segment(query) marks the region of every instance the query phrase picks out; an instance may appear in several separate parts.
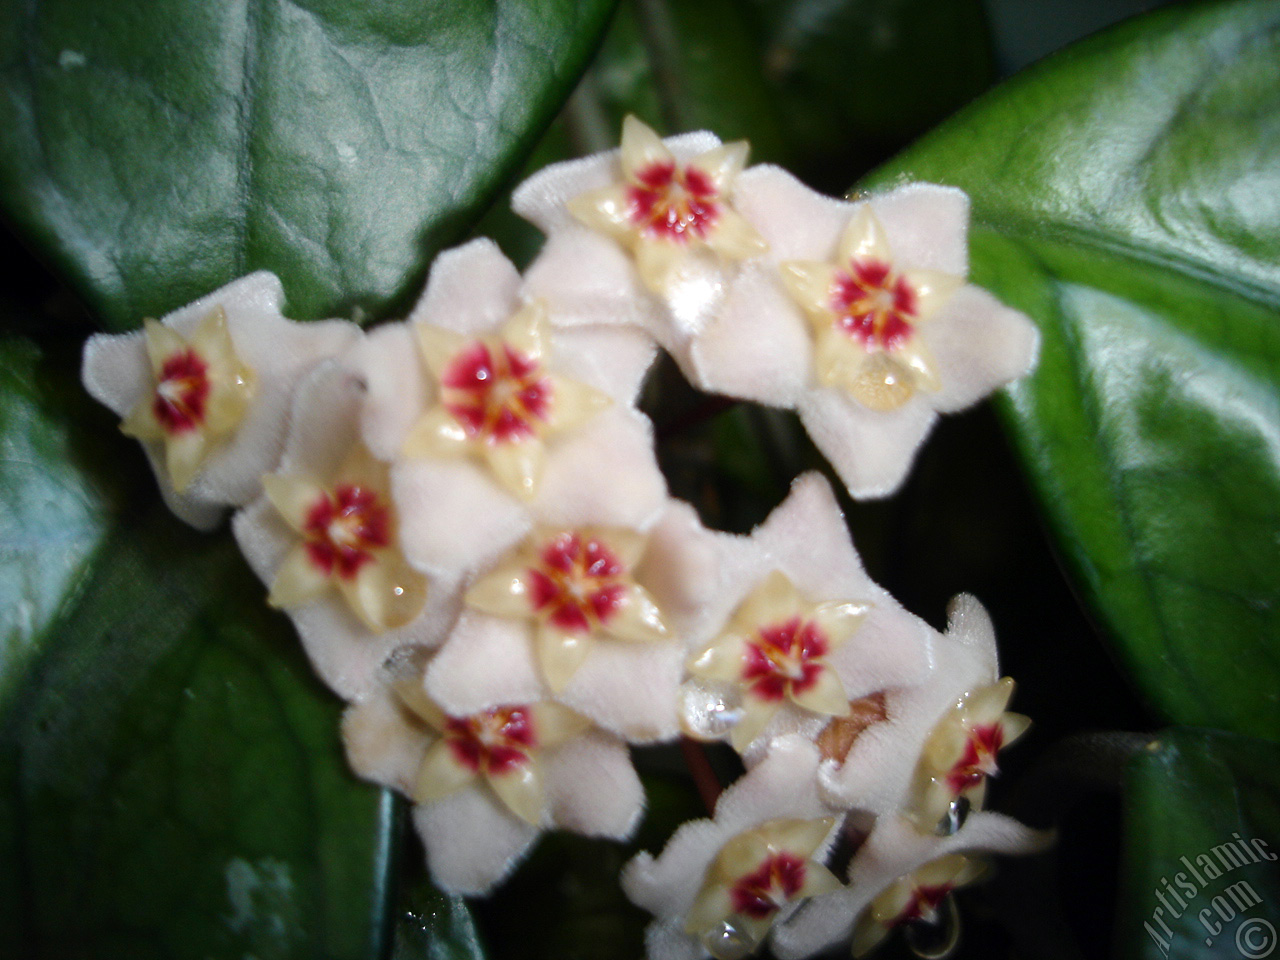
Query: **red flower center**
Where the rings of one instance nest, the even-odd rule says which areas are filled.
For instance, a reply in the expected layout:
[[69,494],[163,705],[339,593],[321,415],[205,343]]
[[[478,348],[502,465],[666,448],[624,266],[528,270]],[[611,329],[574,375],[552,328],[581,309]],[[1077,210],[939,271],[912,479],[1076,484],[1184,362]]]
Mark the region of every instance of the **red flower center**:
[[530,760],[530,754],[536,747],[536,737],[532,714],[528,706],[502,706],[461,718],[446,717],[444,736],[454,757],[460,765],[478,773],[499,775],[509,772]]
[[163,363],[152,406],[153,414],[163,430],[171,434],[178,434],[198,429],[205,419],[206,405],[211,388],[207,364],[194,349],[187,348],[169,356]]
[[574,531],[556,535],[542,547],[540,565],[529,570],[532,587],[530,601],[535,611],[545,616],[551,624],[569,633],[586,634],[610,620],[625,602],[626,585],[621,581],[626,572],[623,565],[603,542],[595,538],[584,538]]
[[919,309],[918,298],[910,284],[887,263],[873,258],[850,261],[848,271],[838,270],[835,277],[831,306],[836,316],[837,326],[868,349],[895,350],[911,337]]
[[768,917],[798,895],[804,884],[806,869],[805,859],[786,851],[770,854],[756,871],[738,879],[729,892],[735,913],[759,919]]
[[826,665],[820,660],[829,652],[830,643],[823,631],[813,622],[796,616],[786,621],[760,628],[746,644],[742,678],[749,690],[762,701],[778,701],[789,695],[804,693],[815,685]]
[[984,777],[993,775],[997,770],[996,757],[1004,742],[1004,730],[999,722],[971,727],[963,754],[947,774],[946,781],[953,793],[957,796],[981,782]]
[[537,434],[540,425],[547,422],[551,414],[552,384],[539,363],[504,343],[495,349],[478,340],[465,348],[451,361],[442,378],[442,403],[471,438],[478,438],[490,443],[519,442]]
[[916,886],[913,890],[911,899],[899,914],[887,925],[892,927],[914,920],[931,921],[936,918],[938,907],[955,886],[951,882],[934,886]]
[[653,162],[633,174],[634,182],[628,186],[628,212],[631,220],[645,236],[685,244],[692,239],[704,240],[719,217],[721,211],[719,192],[709,176],[694,166],[681,166],[672,161]]
[[327,575],[334,575],[347,580],[353,579],[362,566],[374,559],[373,551],[385,548],[390,544],[390,516],[388,508],[375,491],[356,485],[340,485],[331,493],[323,493],[308,512],[304,528],[307,552],[312,562]]

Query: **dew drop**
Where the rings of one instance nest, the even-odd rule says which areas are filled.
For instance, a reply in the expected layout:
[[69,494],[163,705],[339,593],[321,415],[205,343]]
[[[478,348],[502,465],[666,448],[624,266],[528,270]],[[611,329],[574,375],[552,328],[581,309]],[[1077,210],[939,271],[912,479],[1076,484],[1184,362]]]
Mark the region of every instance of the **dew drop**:
[[911,953],[922,960],[944,960],[954,952],[960,941],[960,914],[952,895],[948,895],[937,907],[935,918],[931,920],[914,920],[907,923],[904,929],[904,940]]
[[732,686],[689,679],[681,686],[679,695],[681,728],[685,734],[695,739],[707,741],[722,739],[742,718],[740,697]]
[[701,940],[703,947],[717,960],[742,960],[753,952],[758,942],[746,932],[726,920],[702,935]]

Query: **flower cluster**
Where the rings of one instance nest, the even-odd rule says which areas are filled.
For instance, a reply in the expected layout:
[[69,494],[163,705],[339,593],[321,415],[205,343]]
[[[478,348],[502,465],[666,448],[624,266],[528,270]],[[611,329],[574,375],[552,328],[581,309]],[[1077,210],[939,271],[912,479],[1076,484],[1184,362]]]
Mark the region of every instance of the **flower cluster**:
[[747,148],[703,133],[663,140],[629,117],[618,151],[548,168],[516,190],[515,208],[549,234],[543,252],[523,275],[486,239],[438,256],[421,299],[405,320],[366,331],[343,321],[295,324],[280,315],[281,287],[269,273],[248,276],[132,335],[93,337],[85,350],[84,383],[143,444],[173,510],[199,528],[234,507],[233,533],[273,605],[288,612],[320,677],[349,704],[342,732],[354,770],[409,797],[434,879],[448,891],[483,894],[507,874],[544,828],[624,839],[641,819],[644,796],[628,747],[685,737],[730,743],[749,772],[721,795],[712,819],[684,825],[660,856],[638,855],[622,877],[628,896],[656,916],[648,937],[651,958],[742,957],[768,936],[780,957],[803,957],[846,937],[864,951],[895,927],[936,918],[950,890],[978,876],[976,854],[1033,850],[1043,838],[981,806],[1000,751],[1028,722],[1005,711],[1013,681],[998,679],[992,625],[975,599],[957,597],[945,635],[907,612],[863,571],[830,486],[816,474],[799,478],[786,501],[748,537],[706,530],[691,507],[670,499],[636,395],[660,345],[705,389],[795,409],[854,496],[883,496],[899,485],[936,413],[960,408],[1031,367],[1038,342],[1030,321],[965,283],[967,199],[956,190],[918,183],[855,203],[818,196],[775,167],[746,168]]

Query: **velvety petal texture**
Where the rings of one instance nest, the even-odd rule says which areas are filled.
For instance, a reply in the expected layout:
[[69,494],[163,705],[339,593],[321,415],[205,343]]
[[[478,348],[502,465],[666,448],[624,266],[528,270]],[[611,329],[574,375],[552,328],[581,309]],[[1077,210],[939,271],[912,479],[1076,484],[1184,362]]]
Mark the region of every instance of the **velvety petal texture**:
[[[950,603],[948,629],[945,635],[930,631],[930,671],[920,684],[888,690],[885,697],[885,720],[863,729],[843,759],[825,758],[818,777],[824,797],[834,805],[882,814],[906,808],[920,755],[929,734],[967,693],[983,691],[996,681],[998,674],[994,627],[983,606],[972,596],[960,595]],[[921,825],[922,830],[932,830],[939,817]]]
[[[343,589],[339,578],[324,577],[310,594],[301,594],[284,607],[295,625],[312,662],[322,679],[345,699],[356,699],[369,689],[389,652],[403,645],[437,645],[456,620],[460,606],[460,582],[455,578],[425,576],[401,564],[396,513],[393,509],[384,533],[388,546],[378,551],[378,560],[361,563]],[[289,490],[328,490],[360,443],[360,418],[365,385],[334,360],[318,367],[298,386],[289,432],[276,476],[290,481]],[[314,569],[307,554],[308,540],[296,528],[307,509],[305,497],[279,501],[286,506],[297,502],[297,515],[288,518],[266,494],[235,515],[232,529],[250,566],[268,586],[278,590],[282,575]],[[354,591],[370,588],[389,600],[397,584],[422,595],[418,604],[390,622],[371,623],[357,611],[376,607],[377,600],[362,605]],[[368,574],[379,569],[395,571],[398,580],[379,582]]]
[[[835,837],[833,812],[822,803],[812,785],[819,758],[816,746],[797,735],[776,740],[768,756],[745,776],[723,792],[717,802],[714,819],[688,822],[676,831],[658,858],[643,852],[631,860],[621,876],[624,891],[631,900],[656,916],[648,940],[651,960],[674,956],[706,956],[707,948],[683,928],[718,860],[734,839],[772,822],[782,821],[797,834],[812,833],[820,838],[807,856],[820,861]],[[799,894],[775,913],[763,930],[789,916],[807,894]],[[747,852],[741,866],[753,857]]]
[[853,858],[848,869],[848,884],[838,891],[812,899],[803,914],[780,922],[775,928],[771,942],[775,954],[782,960],[800,960],[851,938],[858,916],[894,881],[917,870],[931,862],[956,853],[977,856],[988,854],[1027,854],[1044,850],[1052,841],[1052,835],[1031,829],[1003,815],[992,813],[973,813],[959,831],[947,837],[920,833],[909,821],[891,816],[882,817]]
[[[261,494],[260,477],[275,466],[281,453],[294,386],[317,362],[347,350],[361,335],[354,323],[335,320],[296,324],[282,315],[283,290],[278,279],[270,272],[258,272],[244,277],[162,318],[149,338],[146,329],[119,335],[100,334],[90,337],[85,346],[82,375],[88,393],[125,419],[143,407],[166,405],[182,422],[168,424],[179,431],[179,447],[188,446],[205,422],[229,416],[225,408],[220,412],[218,378],[233,369],[251,385],[227,430],[217,430],[197,456],[167,454],[162,434],[139,435],[156,475],[162,493],[173,512],[199,530],[214,527],[227,506],[242,506]],[[204,323],[219,314],[223,317],[228,349],[235,358],[209,356],[210,349],[191,349]],[[183,473],[175,484],[172,466],[184,459]],[[173,395],[174,387],[188,396]]]
[[721,309],[729,280],[737,273],[740,264],[760,255],[767,246],[759,231],[737,210],[738,186],[748,153],[746,143],[723,144],[709,132],[696,132],[663,140],[633,117],[626,118],[619,149],[549,167],[525,181],[513,194],[513,209],[547,233],[547,243],[526,273],[527,295],[543,298],[570,323],[622,323],[641,327],[676,356],[685,356],[689,343]]
[[[848,714],[849,702],[892,689],[911,688],[925,678],[931,668],[929,627],[904,609],[865,574],[830,486],[818,474],[806,474],[796,480],[787,499],[748,538],[689,530],[689,537],[717,554],[719,562],[706,562],[700,602],[688,605],[689,615],[681,624],[690,655],[688,668],[693,677],[685,686],[685,729],[692,734],[715,738],[717,730],[703,728],[699,706],[706,696],[718,694],[741,718],[723,731],[751,764],[773,737],[795,732],[814,738],[834,717]],[[788,631],[784,652],[779,645],[780,627]]]
[[445,712],[430,698],[422,679],[431,652],[419,647],[398,649],[379,673],[377,684],[344,715],[343,732],[349,761],[357,774],[414,799],[413,822],[423,842],[433,880],[445,891],[470,895],[485,893],[514,868],[543,829],[564,829],[590,836],[626,839],[638,825],[645,797],[625,744],[559,704],[528,700],[493,703],[465,715]]
[[960,190],[928,184],[909,184],[853,203],[819,195],[779,168],[761,166],[745,171],[739,179],[738,208],[768,242],[768,253],[740,271],[716,317],[689,346],[686,373],[703,389],[797,410],[806,429],[856,498],[886,497],[899,487],[938,413],[960,410],[1032,369],[1038,352],[1038,333],[1028,318],[966,284],[968,199]]

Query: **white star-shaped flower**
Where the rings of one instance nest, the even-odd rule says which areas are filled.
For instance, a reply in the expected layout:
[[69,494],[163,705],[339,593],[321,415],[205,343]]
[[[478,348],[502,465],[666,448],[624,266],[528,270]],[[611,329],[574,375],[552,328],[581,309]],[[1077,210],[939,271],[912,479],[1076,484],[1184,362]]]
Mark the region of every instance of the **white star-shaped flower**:
[[675,354],[714,316],[740,263],[765,251],[761,235],[737,209],[739,180],[749,151],[746,142],[724,144],[706,131],[663,139],[632,116],[624,122],[620,149],[550,166],[527,180],[513,192],[512,207],[547,233],[548,241],[526,274],[529,294],[545,299],[553,311],[571,323],[637,324]]
[[960,410],[1032,369],[1038,350],[1038,333],[1030,319],[966,283],[968,199],[959,189],[913,183],[857,203],[817,195],[781,169],[757,166],[740,177],[738,206],[769,242],[769,255],[743,266],[719,313],[691,343],[685,372],[703,389],[796,410],[810,435],[855,497],[881,497],[896,491],[938,414]]
[[359,421],[366,395],[364,384],[333,360],[316,367],[298,386],[279,470],[266,478],[266,493],[235,516],[232,527],[238,543],[254,572],[270,587],[270,601],[290,615],[316,671],[329,686],[346,699],[358,699],[372,684],[389,652],[405,644],[436,645],[457,619],[461,592],[459,578],[426,576],[408,566],[403,557],[401,510],[386,480],[386,466],[362,450]]
[[710,739],[725,734],[750,763],[771,738],[796,731],[814,739],[833,719],[852,715],[862,699],[918,683],[929,673],[929,629],[868,577],[852,544],[844,518],[826,481],[814,473],[797,479],[788,498],[748,537],[697,532],[694,520],[682,511],[670,513],[657,534],[682,523],[690,526],[688,537],[707,540],[720,559],[701,575],[702,601],[694,618],[679,623],[690,652],[688,669],[692,676],[683,690],[683,721],[687,733]]
[[429,653],[419,648],[403,648],[390,659],[375,688],[344,716],[343,732],[349,761],[358,775],[403,793],[414,801],[413,821],[424,843],[433,880],[446,891],[471,895],[483,893],[506,876],[544,829],[563,829],[592,836],[626,839],[639,821],[645,797],[624,742],[592,727],[589,721],[558,703],[507,698],[467,714],[448,714],[431,699],[423,685],[423,669]]
[[85,345],[82,375],[88,393],[125,419],[121,429],[142,442],[167,503],[180,518],[201,530],[214,527],[227,506],[242,506],[261,494],[261,475],[273,469],[280,455],[294,385],[319,361],[344,351],[361,336],[355,324],[334,320],[299,324],[285,319],[280,310],[283,294],[279,280],[271,273],[259,272],[244,277],[129,334],[92,336]]
[[713,819],[687,822],[675,832],[658,858],[641,852],[624,869],[621,880],[628,898],[657,917],[646,935],[648,960],[695,960],[704,956],[742,957],[756,948],[775,927],[790,918],[804,901],[837,890],[841,884],[822,863],[835,838],[839,815],[821,802],[813,786],[819,755],[815,746],[798,735],[779,738],[761,762],[719,796]]

